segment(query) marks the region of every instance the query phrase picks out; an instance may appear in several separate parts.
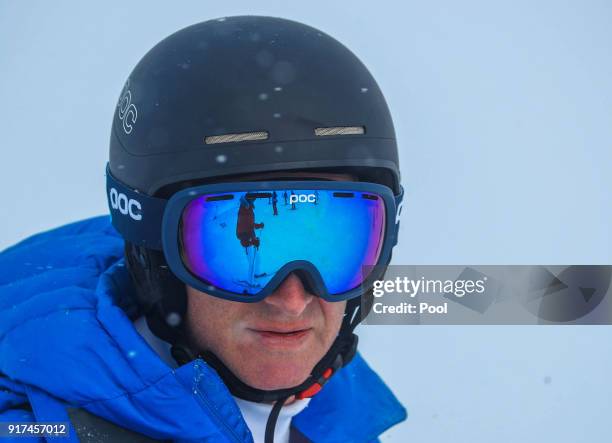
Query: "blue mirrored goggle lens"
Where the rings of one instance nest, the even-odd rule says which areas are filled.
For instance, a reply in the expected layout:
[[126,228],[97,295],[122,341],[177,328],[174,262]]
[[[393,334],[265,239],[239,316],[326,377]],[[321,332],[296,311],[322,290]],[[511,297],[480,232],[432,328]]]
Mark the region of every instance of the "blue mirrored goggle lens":
[[182,260],[187,269],[199,279],[218,288],[237,294],[257,294],[285,264],[297,260],[304,260],[313,264],[319,272],[330,294],[341,294],[358,286],[363,282],[362,266],[375,265],[380,255],[385,233],[385,205],[382,197],[372,193],[337,190],[288,190],[237,192],[202,195],[189,202],[182,213],[180,235]]

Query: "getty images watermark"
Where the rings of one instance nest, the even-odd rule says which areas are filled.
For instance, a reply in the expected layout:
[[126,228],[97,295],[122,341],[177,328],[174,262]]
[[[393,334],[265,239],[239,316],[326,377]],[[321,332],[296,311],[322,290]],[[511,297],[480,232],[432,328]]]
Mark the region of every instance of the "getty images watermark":
[[612,301],[609,295],[612,272],[612,266],[596,266],[575,265],[571,266],[390,266],[382,277],[377,272],[379,268],[364,268],[362,272],[378,277],[373,281],[368,297],[362,297],[363,324],[612,324]]

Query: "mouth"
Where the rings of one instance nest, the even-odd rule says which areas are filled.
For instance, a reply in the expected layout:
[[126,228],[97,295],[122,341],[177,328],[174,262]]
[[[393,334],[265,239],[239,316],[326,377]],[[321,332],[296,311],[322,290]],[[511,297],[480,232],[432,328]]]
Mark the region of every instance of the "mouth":
[[264,345],[277,348],[294,348],[299,347],[302,343],[308,339],[313,332],[313,328],[309,327],[305,328],[294,328],[290,329],[278,328],[250,328],[248,329],[255,337],[257,341]]

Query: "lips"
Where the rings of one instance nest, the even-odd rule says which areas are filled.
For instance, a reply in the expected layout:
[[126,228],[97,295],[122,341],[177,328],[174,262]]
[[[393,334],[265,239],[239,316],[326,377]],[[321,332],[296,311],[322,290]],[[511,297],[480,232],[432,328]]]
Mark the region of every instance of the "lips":
[[261,344],[268,346],[274,347],[291,348],[300,346],[303,342],[309,338],[313,330],[311,327],[296,327],[292,328],[272,327],[258,327],[256,328],[249,328],[249,330]]
[[282,331],[260,330],[254,330],[254,332],[261,334],[265,334],[273,336],[288,336],[288,337],[297,335],[301,334],[310,330],[311,329],[299,329],[301,330],[286,331]]

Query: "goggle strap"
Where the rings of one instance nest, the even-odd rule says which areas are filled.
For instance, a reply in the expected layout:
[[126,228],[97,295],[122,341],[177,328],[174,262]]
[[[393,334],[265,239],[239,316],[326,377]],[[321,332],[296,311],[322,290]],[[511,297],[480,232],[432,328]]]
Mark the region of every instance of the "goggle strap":
[[167,200],[148,196],[128,187],[113,177],[107,164],[106,175],[107,195],[113,226],[124,238],[134,244],[151,249],[162,250],[162,222]]

